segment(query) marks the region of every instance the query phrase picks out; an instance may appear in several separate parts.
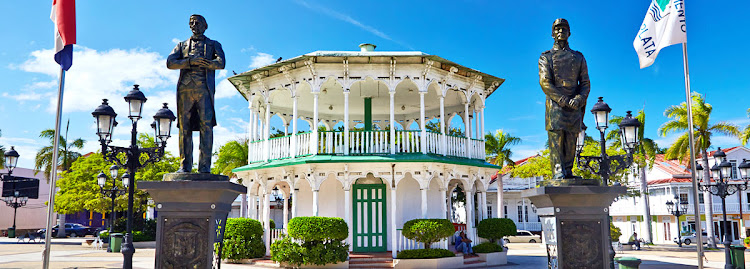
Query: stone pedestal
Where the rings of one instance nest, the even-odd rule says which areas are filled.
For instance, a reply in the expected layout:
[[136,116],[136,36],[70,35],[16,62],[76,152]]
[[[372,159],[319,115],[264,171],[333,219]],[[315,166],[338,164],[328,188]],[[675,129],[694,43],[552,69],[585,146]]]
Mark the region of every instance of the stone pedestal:
[[609,215],[608,208],[616,197],[626,193],[626,186],[560,186],[558,187],[543,187],[522,191],[522,197],[527,198],[537,207],[537,213],[540,217],[548,256],[548,268],[575,269],[591,268],[596,269],[610,268],[612,261],[610,254],[611,244],[609,233]]
[[147,191],[155,202],[157,214],[157,226],[155,268],[212,268],[214,244],[222,239],[227,216],[231,209],[232,203],[240,193],[246,193],[246,187],[241,185],[229,182],[226,176],[207,174],[174,173],[165,175],[162,182],[138,181],[138,188]]

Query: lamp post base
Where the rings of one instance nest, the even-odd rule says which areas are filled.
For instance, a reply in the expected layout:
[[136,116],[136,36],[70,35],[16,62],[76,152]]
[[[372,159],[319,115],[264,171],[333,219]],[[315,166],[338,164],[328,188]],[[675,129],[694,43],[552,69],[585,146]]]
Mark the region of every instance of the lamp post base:
[[545,240],[548,258],[548,268],[574,269],[579,268],[612,268],[614,252],[611,246],[608,208],[616,197],[626,193],[626,186],[569,186],[551,187],[547,186],[538,188],[526,190],[521,193],[522,197],[527,198],[537,207],[537,214],[541,217],[543,234]]
[[[153,182],[139,181],[138,186],[149,193],[155,202],[158,213],[157,226],[155,268],[212,268],[214,261],[214,242],[221,241],[228,212],[231,211],[231,204],[239,194],[246,193],[246,187],[241,185],[229,182],[226,176],[207,174],[180,174],[166,174],[163,179],[172,181]],[[179,175],[188,175],[189,181]]]

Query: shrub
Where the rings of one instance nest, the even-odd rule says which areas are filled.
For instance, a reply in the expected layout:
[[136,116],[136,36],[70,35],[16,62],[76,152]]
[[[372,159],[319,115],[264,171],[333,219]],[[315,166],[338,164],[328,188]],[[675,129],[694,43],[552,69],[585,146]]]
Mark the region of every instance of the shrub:
[[473,251],[476,253],[484,253],[501,252],[503,251],[503,247],[495,243],[489,242],[484,242],[473,247]]
[[305,242],[318,241],[326,242],[331,241],[340,241],[345,240],[348,236],[348,227],[345,221],[340,218],[314,217],[297,217],[292,219],[288,223],[288,227],[287,231],[290,237],[301,240]]
[[426,249],[429,249],[431,244],[449,236],[453,235],[455,229],[450,221],[446,219],[414,219],[406,222],[403,227],[402,232],[404,237],[424,243]]
[[151,235],[147,234],[142,231],[133,231],[133,242],[156,241],[155,240],[155,235]]
[[485,219],[479,222],[477,226],[477,235],[482,238],[485,238],[493,242],[506,236],[511,236],[516,235],[516,227],[515,223],[511,220],[506,218],[491,218],[489,219]]
[[610,223],[610,231],[611,241],[613,242],[617,242],[622,234],[621,231],[621,229],[613,225],[611,221]]
[[231,261],[235,261],[243,259],[256,258],[263,257],[265,253],[265,246],[263,242],[263,228],[260,222],[256,220],[248,218],[229,218],[226,222],[222,253],[222,259],[228,259]]
[[445,249],[416,249],[412,250],[404,250],[398,253],[397,259],[430,259],[450,257],[454,257],[455,255],[453,252]]
[[314,217],[297,217],[290,220],[288,223],[287,231],[289,235],[271,244],[271,260],[278,262],[284,262],[297,267],[304,264],[311,265],[319,265],[332,264],[346,261],[348,257],[348,244],[341,242],[348,237],[348,225],[340,218]]

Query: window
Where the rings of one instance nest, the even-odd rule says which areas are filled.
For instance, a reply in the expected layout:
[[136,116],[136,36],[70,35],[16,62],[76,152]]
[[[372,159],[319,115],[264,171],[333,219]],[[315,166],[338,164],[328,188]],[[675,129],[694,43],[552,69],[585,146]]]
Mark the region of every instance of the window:
[[517,208],[518,209],[517,212],[518,218],[517,218],[519,222],[523,222],[523,207],[520,205],[518,205]]
[[524,212],[525,222],[526,222],[530,221],[528,219],[528,206],[524,206]]
[[502,206],[504,207],[503,214],[504,212],[504,218],[508,218],[508,209],[507,205]]
[[686,203],[690,202],[688,200],[688,194],[686,193],[680,193],[679,195],[679,199],[680,203],[684,202]]
[[493,213],[492,207],[493,206],[489,205],[487,206],[488,210],[487,208],[488,215],[487,218],[492,218],[492,211]]
[[704,195],[701,193],[700,192],[698,196],[699,200],[699,204],[704,204]]
[[730,160],[731,166],[732,166],[731,171],[731,179],[736,179],[738,178],[737,173],[737,160]]

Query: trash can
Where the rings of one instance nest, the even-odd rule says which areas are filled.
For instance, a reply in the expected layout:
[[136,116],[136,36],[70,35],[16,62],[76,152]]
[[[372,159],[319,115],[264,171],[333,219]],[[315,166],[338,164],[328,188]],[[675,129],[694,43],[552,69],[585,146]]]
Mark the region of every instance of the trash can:
[[15,228],[11,227],[9,228],[8,229],[8,238],[13,238],[17,237],[15,235]]
[[618,269],[637,269],[641,263],[641,260],[637,258],[631,257],[617,257],[619,258],[615,258],[615,259],[619,265]]
[[120,252],[123,239],[123,235],[119,233],[114,233],[110,235],[110,239],[109,248],[112,252]]
[[731,264],[735,267],[733,268],[741,269],[745,269],[745,263],[744,254],[746,248],[744,246],[732,245],[730,246],[730,250]]

